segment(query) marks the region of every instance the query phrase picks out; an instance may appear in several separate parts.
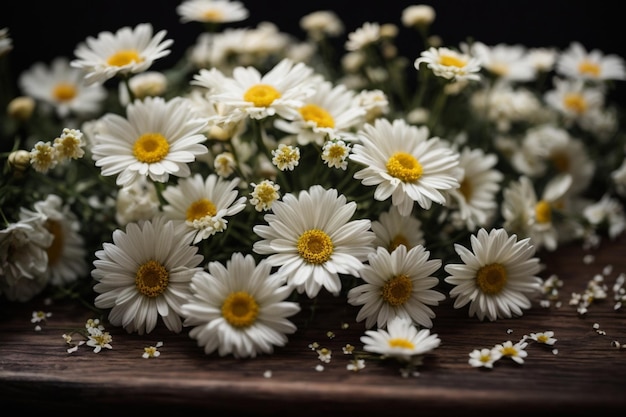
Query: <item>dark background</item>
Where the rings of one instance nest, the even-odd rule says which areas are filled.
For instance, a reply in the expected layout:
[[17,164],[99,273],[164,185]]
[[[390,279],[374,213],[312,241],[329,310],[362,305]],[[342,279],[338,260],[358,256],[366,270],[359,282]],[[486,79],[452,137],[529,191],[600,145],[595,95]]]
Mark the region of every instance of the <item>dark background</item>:
[[[597,48],[606,54],[611,53],[626,57],[626,21],[617,9],[618,2],[598,1],[575,1],[443,0],[418,1],[396,0],[362,2],[354,1],[242,0],[251,15],[246,21],[229,24],[228,27],[255,27],[260,21],[271,20],[282,30],[303,38],[304,34],[299,26],[299,18],[312,11],[333,9],[345,23],[346,31],[342,38],[342,45],[348,34],[367,21],[383,23],[395,23],[400,29],[400,52],[411,59],[417,58],[420,51],[412,47],[410,39],[416,35],[413,31],[403,27],[400,20],[402,10],[411,4],[430,4],[437,14],[432,31],[442,37],[445,46],[455,46],[470,37],[490,45],[521,43],[529,47],[549,46],[564,49],[575,39],[590,49]],[[143,22],[151,22],[156,30],[167,29],[169,38],[174,40],[170,56],[156,62],[152,69],[163,69],[174,64],[195,41],[204,28],[199,22],[181,23],[176,10],[179,0],[163,0],[141,1],[133,0],[57,1],[33,2],[23,1],[5,1],[0,8],[0,27],[8,27],[14,48],[10,55],[10,67],[14,76],[37,61],[48,63],[57,55],[65,55],[72,60],[74,48],[88,36],[96,37],[101,31],[115,31],[123,26],[133,26]]]

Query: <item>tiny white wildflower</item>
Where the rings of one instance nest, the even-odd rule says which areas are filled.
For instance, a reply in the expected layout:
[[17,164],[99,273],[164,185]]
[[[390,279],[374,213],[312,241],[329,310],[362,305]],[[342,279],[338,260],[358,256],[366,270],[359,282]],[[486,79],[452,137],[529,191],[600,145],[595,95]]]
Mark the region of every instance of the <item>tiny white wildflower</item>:
[[299,148],[290,145],[286,145],[281,143],[276,150],[272,150],[272,162],[276,167],[282,171],[288,170],[293,171],[296,166],[298,166],[300,158],[300,152]]

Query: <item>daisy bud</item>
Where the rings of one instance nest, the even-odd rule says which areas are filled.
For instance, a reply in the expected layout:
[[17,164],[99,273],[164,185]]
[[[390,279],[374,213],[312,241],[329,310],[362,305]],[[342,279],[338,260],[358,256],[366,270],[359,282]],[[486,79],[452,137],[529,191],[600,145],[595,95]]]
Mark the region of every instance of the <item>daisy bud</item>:
[[30,167],[30,153],[25,150],[16,150],[18,151],[11,152],[8,158],[8,162],[9,166],[16,176],[21,176],[25,170]]
[[35,107],[35,101],[33,98],[25,96],[21,96],[13,99],[8,105],[7,112],[9,116],[18,121],[26,121],[31,117]]

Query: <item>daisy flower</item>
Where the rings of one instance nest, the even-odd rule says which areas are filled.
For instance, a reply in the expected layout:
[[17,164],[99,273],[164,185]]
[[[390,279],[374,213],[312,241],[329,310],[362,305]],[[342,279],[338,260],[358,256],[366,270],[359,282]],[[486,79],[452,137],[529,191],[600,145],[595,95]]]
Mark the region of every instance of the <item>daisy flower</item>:
[[489,73],[498,79],[508,82],[526,82],[536,79],[536,70],[532,63],[529,59],[526,47],[519,45],[498,44],[493,46],[489,46],[481,42],[473,42],[470,48],[471,55],[476,57],[480,60],[482,68],[486,69]]
[[238,197],[237,185],[240,181],[239,177],[229,181],[211,173],[205,180],[199,173],[191,177],[180,180],[177,185],[169,186],[161,193],[167,204],[163,206],[163,212],[168,218],[185,224],[188,230],[194,233],[193,245],[217,233],[226,230],[228,221],[225,219],[240,212],[246,207],[246,196]]
[[153,35],[153,26],[149,23],[138,24],[135,28],[124,27],[113,33],[106,31],[100,33],[97,38],[88,37],[85,42],[78,45],[74,52],[76,58],[70,62],[71,66],[85,71],[85,84],[103,83],[119,74],[126,75],[143,72],[149,69],[155,60],[167,56],[170,52],[169,48],[174,41],[170,39],[164,40],[167,33],[164,29]]
[[296,326],[287,318],[301,311],[299,306],[296,302],[284,301],[291,295],[291,289],[284,285],[284,280],[275,274],[271,274],[271,265],[263,260],[257,265],[252,255],[234,253],[225,266],[218,262],[209,262],[207,272],[203,270],[195,274],[191,283],[191,295],[187,303],[182,307],[185,317],[184,326],[194,326],[189,332],[190,337],[197,340],[198,346],[203,347],[206,355],[217,351],[220,356],[231,354],[237,358],[256,357],[257,353],[272,354],[275,346],[284,346],[287,342],[287,335],[296,332]]
[[555,78],[553,80],[554,88],[548,91],[544,95],[544,100],[549,107],[555,110],[565,118],[568,122],[577,121],[597,111],[601,111],[604,105],[605,99],[605,92],[599,87],[592,87],[586,86],[582,80],[575,80]]
[[421,326],[430,328],[435,314],[428,305],[436,305],[445,299],[445,295],[433,289],[439,284],[438,278],[432,275],[441,267],[442,262],[438,259],[428,259],[430,252],[426,251],[420,244],[408,250],[405,245],[401,245],[391,252],[383,247],[378,247],[376,252],[369,255],[368,263],[364,265],[361,271],[361,277],[366,284],[354,286],[348,293],[348,303],[355,306],[362,306],[356,317],[357,323],[365,319],[367,328],[377,327],[384,328],[394,317],[404,317],[409,318],[415,323]]
[[21,89],[25,94],[34,98],[45,105],[53,109],[61,119],[71,115],[86,116],[95,114],[100,110],[107,93],[102,85],[85,85],[84,74],[80,69],[72,68],[67,57],[57,57],[51,63],[49,67],[41,62],[35,63],[32,67],[21,74],[18,81]]
[[321,41],[327,37],[336,37],[344,33],[345,28],[343,23],[334,11],[330,10],[319,10],[307,14],[302,17],[299,22],[300,28],[307,33],[307,36],[311,39],[317,42]]
[[419,330],[410,319],[401,317],[396,317],[388,323],[387,329],[367,330],[364,335],[360,339],[364,346],[365,351],[376,353],[388,358],[393,358],[403,362],[411,362],[412,360],[433,350],[440,346],[441,340],[437,334],[431,334],[429,329],[423,329]]
[[463,175],[461,179],[459,188],[451,189],[449,193],[458,211],[455,211],[463,222],[468,230],[473,231],[477,227],[485,227],[491,221],[498,208],[496,196],[500,189],[500,183],[504,177],[500,171],[494,168],[498,162],[496,154],[486,154],[482,149],[465,147],[460,154],[459,165],[463,170]]
[[499,360],[502,356],[501,350],[493,349],[483,348],[481,349],[476,349],[471,352],[470,351],[468,363],[473,367],[478,367],[493,368],[494,363]]
[[470,80],[480,80],[481,61],[477,58],[445,47],[436,48],[431,46],[428,50],[421,52],[420,57],[415,60],[414,65],[418,71],[422,63],[425,63],[428,68],[431,69],[436,76],[449,80],[455,81]]
[[405,216],[401,216],[396,206],[391,206],[389,210],[380,214],[378,220],[372,221],[372,230],[376,236],[374,243],[374,247],[384,247],[390,252],[397,248],[398,246],[403,245],[410,249],[418,245],[422,245],[425,243],[421,220],[411,215]]
[[323,286],[332,294],[338,295],[341,289],[339,274],[346,274],[358,277],[364,261],[373,250],[372,243],[375,236],[370,229],[371,224],[370,219],[350,220],[355,213],[357,206],[355,202],[347,202],[345,195],[338,195],[337,189],[325,189],[320,185],[313,185],[307,190],[303,190],[297,195],[291,193],[285,194],[282,201],[276,201],[272,206],[273,213],[264,215],[268,225],[257,225],[252,229],[262,240],[254,242],[253,251],[262,255],[269,255],[267,259],[272,266],[280,267],[278,272],[287,279],[287,283],[296,289],[300,293],[306,292],[309,298],[314,298]]
[[206,137],[202,133],[207,125],[206,120],[195,117],[185,98],[177,97],[168,101],[160,97],[149,97],[141,101],[137,100],[126,108],[127,118],[111,113],[102,118],[103,129],[98,133],[92,151],[96,166],[101,167],[103,176],[118,175],[116,182],[118,186],[128,186],[142,176],[147,176],[152,180],[158,182],[167,182],[170,174],[180,177],[188,177],[191,172],[188,164],[194,161],[197,156],[208,153],[208,149],[201,143],[206,141]]
[[249,12],[242,3],[238,1],[222,0],[186,0],[176,7],[176,12],[180,15],[182,23],[197,22],[216,24],[235,22],[242,21],[248,18]]
[[0,292],[10,301],[26,302],[42,291],[48,283],[48,278],[45,272],[48,267],[48,260],[47,249],[52,243],[54,237],[45,227],[41,218],[31,218],[8,224],[4,229],[0,230]]
[[30,219],[39,219],[53,236],[52,242],[46,249],[48,257],[48,267],[45,273],[52,285],[58,286],[71,283],[87,275],[88,267],[86,260],[87,253],[83,236],[80,234],[81,224],[77,215],[71,211],[69,204],[64,204],[61,197],[51,194],[44,200],[39,201],[34,204],[34,210],[22,208],[20,214],[20,219],[26,221]]
[[531,333],[528,335],[529,339],[533,340],[539,343],[551,346],[555,344],[557,340],[557,339],[553,337],[555,332],[551,331],[544,331],[546,332]]
[[566,174],[562,174],[553,178],[548,182],[540,196],[537,195],[532,182],[528,177],[522,176],[516,181],[511,181],[503,193],[503,199],[501,207],[501,212],[504,219],[503,227],[507,230],[530,239],[536,250],[543,248],[552,251],[558,247],[559,239],[559,230],[556,223],[557,218],[554,214],[565,210],[565,197],[572,184],[572,177]]
[[209,89],[212,93],[210,97],[212,101],[222,103],[235,110],[226,116],[226,121],[231,122],[248,117],[254,119],[262,119],[276,115],[290,120],[296,118],[299,110],[304,104],[306,98],[313,94],[314,90],[312,80],[320,80],[314,76],[313,69],[301,62],[296,63],[288,59],[284,59],[263,75],[254,67],[236,67],[233,71],[232,78],[226,76],[216,68],[209,70],[203,68],[194,77],[190,84]]
[[186,301],[190,291],[189,285],[193,275],[202,269],[199,265],[203,260],[196,246],[191,245],[192,236],[184,225],[177,226],[163,216],[158,216],[151,220],[128,224],[125,231],[118,229],[112,233],[113,243],[103,243],[103,249],[95,253],[96,258],[91,275],[97,281],[93,288],[98,295],[94,303],[97,308],[110,309],[108,320],[113,326],[121,326],[129,333],[137,332],[139,334],[149,333],[155,328],[160,317],[170,331],[178,333],[182,330],[181,307]]
[[454,286],[450,291],[449,296],[455,299],[454,308],[457,309],[469,304],[469,317],[476,316],[482,321],[486,318],[493,322],[499,318],[509,318],[523,315],[523,309],[530,309],[531,303],[528,296],[537,293],[541,290],[541,279],[536,275],[541,269],[539,258],[534,257],[535,249],[529,242],[529,238],[518,241],[516,235],[509,236],[505,229],[492,229],[489,233],[482,227],[477,233],[471,236],[471,251],[460,244],[454,244],[455,249],[463,264],[447,264],[444,268],[449,275],[443,281]]
[[386,119],[377,119],[373,125],[365,125],[359,136],[359,143],[355,144],[350,159],[365,166],[354,174],[354,179],[361,179],[363,184],[367,186],[377,185],[374,195],[375,200],[384,201],[391,197],[393,205],[397,207],[401,215],[405,216],[411,213],[415,200],[424,209],[429,209],[433,201],[443,205],[447,200],[442,192],[459,187],[458,174],[459,154],[455,152],[436,137],[429,138],[429,128],[409,125],[403,119],[397,119],[392,122]]
[[381,28],[379,23],[373,22],[365,22],[362,26],[356,29],[355,31],[348,34],[348,39],[345,44],[345,49],[348,51],[357,51],[363,49],[369,45],[374,44],[381,39]]
[[528,343],[523,341],[513,344],[512,341],[507,341],[501,344],[496,344],[493,349],[501,354],[502,357],[509,357],[514,361],[519,364],[524,364],[524,358],[526,358],[528,354],[524,349],[527,347]]
[[599,82],[611,80],[626,80],[626,67],[622,58],[612,54],[606,55],[601,51],[596,49],[589,51],[579,42],[572,42],[567,50],[562,51],[558,57],[556,64],[556,69],[557,73],[572,79],[578,79]]
[[566,129],[549,124],[543,124],[527,130],[522,140],[521,152],[515,155],[512,160],[513,165],[521,172],[533,178],[540,178],[551,172],[562,174],[568,174],[573,178],[569,192],[573,194],[578,194],[584,191],[589,185],[596,171],[596,166],[584,141],[573,137]]
[[354,140],[353,128],[360,126],[363,122],[365,114],[365,108],[356,105],[354,92],[341,84],[334,86],[330,81],[320,83],[314,94],[305,100],[305,104],[298,109],[300,115],[292,121],[277,119],[274,124],[280,130],[296,136],[297,143],[302,146],[312,143],[321,146],[329,139],[342,138],[348,140]]

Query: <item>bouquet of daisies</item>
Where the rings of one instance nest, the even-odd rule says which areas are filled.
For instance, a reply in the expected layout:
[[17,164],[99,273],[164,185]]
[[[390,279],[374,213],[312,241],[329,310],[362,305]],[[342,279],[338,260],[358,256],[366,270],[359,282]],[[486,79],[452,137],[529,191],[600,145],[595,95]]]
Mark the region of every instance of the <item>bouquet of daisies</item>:
[[[20,96],[4,97],[7,111],[2,122],[3,163],[0,196],[3,224],[0,233],[0,296],[7,302],[28,302],[40,294],[81,300],[130,333],[147,334],[161,324],[176,334],[186,328],[205,352],[245,358],[271,352],[297,330],[291,318],[301,310],[300,301],[326,292],[360,308],[355,320],[367,326],[366,350],[405,359],[439,346],[437,335],[430,334],[437,305],[448,297],[479,320],[499,320],[522,315],[543,287],[540,256],[574,240],[596,246],[602,237],[616,238],[624,230],[623,198],[626,194],[625,134],[620,128],[622,109],[610,99],[614,86],[626,78],[623,58],[573,43],[565,50],[504,44],[488,45],[476,40],[445,46],[430,29],[436,12],[428,5],[406,7],[398,20],[420,37],[412,56],[397,55],[398,25],[367,22],[347,35],[342,21],[330,10],[304,15],[299,23],[307,36],[301,40],[268,21],[250,28],[231,28],[228,23],[245,21],[249,12],[241,2],[224,0],[185,0],[175,10],[183,24],[204,24],[202,33],[175,67],[155,72],[153,64],[170,53],[173,40],[149,23],[97,34],[74,48],[73,56],[37,64],[19,75]],[[0,59],[10,60],[12,45],[8,27],[0,32]]]

